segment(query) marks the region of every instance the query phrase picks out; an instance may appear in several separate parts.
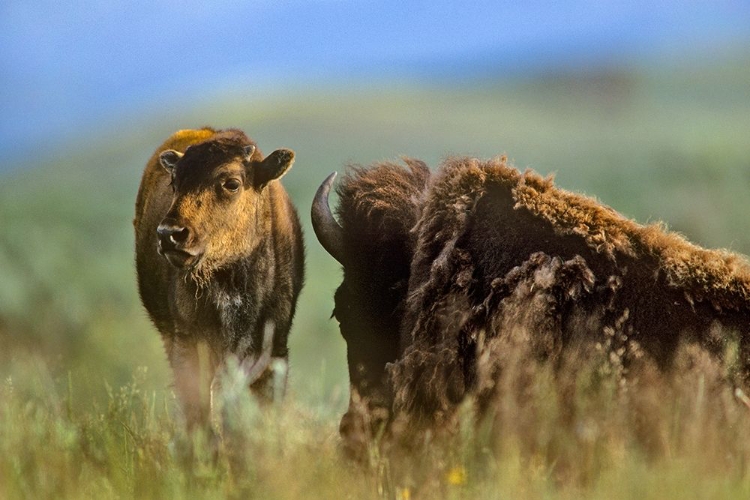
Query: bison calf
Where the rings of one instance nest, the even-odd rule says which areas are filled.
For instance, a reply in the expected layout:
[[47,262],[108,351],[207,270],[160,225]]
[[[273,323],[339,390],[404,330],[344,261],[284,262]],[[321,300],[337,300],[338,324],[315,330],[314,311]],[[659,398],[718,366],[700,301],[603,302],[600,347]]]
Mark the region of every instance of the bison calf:
[[265,158],[254,142],[239,130],[203,129],[177,131],[158,148],[146,166],[137,197],[134,223],[137,276],[141,300],[162,337],[174,376],[174,383],[189,427],[206,422],[210,410],[209,395],[215,388],[217,370],[229,356],[236,356],[247,374],[251,390],[262,396],[270,396],[272,359],[288,360],[287,340],[303,278],[303,241],[298,216],[287,194],[278,179],[290,169],[294,161],[294,152],[287,149],[276,150]]

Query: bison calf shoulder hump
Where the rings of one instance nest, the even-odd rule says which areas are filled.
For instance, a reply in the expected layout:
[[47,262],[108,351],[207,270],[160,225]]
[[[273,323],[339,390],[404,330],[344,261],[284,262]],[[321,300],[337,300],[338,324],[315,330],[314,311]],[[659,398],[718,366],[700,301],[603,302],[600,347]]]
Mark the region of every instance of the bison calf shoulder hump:
[[215,390],[218,370],[229,356],[235,356],[246,373],[251,388],[262,397],[271,396],[271,368],[273,359],[288,360],[287,340],[303,278],[303,241],[298,216],[286,192],[278,180],[293,165],[294,152],[280,148],[264,158],[254,142],[239,130],[202,129],[177,131],[157,149],[145,168],[136,201],[134,224],[137,274],[140,297],[163,340],[174,375],[175,387],[189,426],[205,422],[208,416],[210,391]]

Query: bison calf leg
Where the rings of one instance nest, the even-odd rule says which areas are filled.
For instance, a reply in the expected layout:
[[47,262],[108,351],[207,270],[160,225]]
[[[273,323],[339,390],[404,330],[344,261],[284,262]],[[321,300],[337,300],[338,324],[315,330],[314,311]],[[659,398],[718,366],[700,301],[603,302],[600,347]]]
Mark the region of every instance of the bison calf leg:
[[204,343],[175,340],[168,343],[167,352],[174,377],[174,387],[181,405],[188,430],[193,430],[197,427],[204,427],[209,423],[210,409],[210,385],[214,375],[216,362],[208,346]]
[[271,321],[267,321],[264,326],[261,348],[257,351],[242,356],[241,367],[247,379],[251,392],[262,402],[268,402],[278,399],[282,399],[286,388],[288,357],[274,357],[273,353],[276,330],[275,324]]

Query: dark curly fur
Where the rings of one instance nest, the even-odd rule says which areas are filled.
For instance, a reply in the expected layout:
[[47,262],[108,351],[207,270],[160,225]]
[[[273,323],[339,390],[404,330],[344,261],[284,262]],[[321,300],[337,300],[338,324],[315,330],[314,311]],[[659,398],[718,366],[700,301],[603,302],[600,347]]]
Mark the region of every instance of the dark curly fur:
[[503,157],[485,161],[472,158],[447,159],[431,178],[423,163],[406,158],[406,168],[390,163],[355,169],[339,186],[339,212],[345,237],[344,281],[336,294],[336,311],[347,345],[353,395],[351,407],[342,421],[342,435],[356,448],[366,434],[393,422],[437,428],[448,422],[467,394],[488,398],[503,363],[503,345],[522,345],[530,357],[560,366],[565,352],[600,343],[617,331],[624,343],[646,356],[664,370],[670,367],[681,343],[696,343],[720,360],[729,342],[739,340],[741,379],[750,372],[750,267],[743,257],[726,251],[701,249],[659,225],[641,226],[593,199],[554,187],[552,179],[511,168]]

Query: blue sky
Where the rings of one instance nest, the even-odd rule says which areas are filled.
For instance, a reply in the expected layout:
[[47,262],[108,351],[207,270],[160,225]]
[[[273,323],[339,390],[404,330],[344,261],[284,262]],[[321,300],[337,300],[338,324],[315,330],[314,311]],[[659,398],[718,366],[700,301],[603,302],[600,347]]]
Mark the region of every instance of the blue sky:
[[266,91],[282,91],[287,85],[324,84],[328,79],[429,78],[434,74],[447,78],[470,71],[509,75],[542,70],[550,65],[597,64],[675,54],[695,54],[722,44],[750,45],[750,1],[624,1],[562,0],[554,2],[451,2],[447,1],[279,0],[211,2],[190,0],[113,2],[97,0],[67,2],[7,0],[0,7],[0,163],[33,148],[42,137],[62,138],[81,127],[90,127],[103,117],[112,118],[179,95],[201,95],[237,82]]

